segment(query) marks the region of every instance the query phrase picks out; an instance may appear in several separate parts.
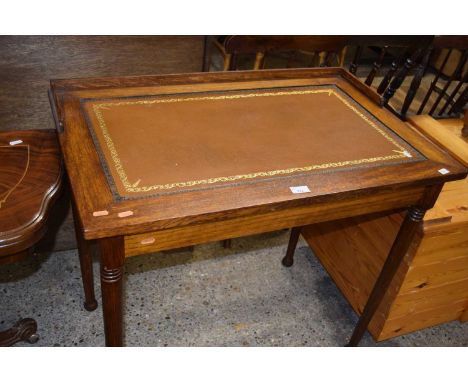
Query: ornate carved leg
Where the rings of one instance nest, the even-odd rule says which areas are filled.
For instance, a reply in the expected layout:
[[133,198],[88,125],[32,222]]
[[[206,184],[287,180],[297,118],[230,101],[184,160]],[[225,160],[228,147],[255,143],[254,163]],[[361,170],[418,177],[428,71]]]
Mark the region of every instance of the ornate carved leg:
[[97,307],[97,302],[95,298],[93,274],[92,257],[90,242],[85,240],[82,234],[81,226],[78,221],[78,215],[73,201],[72,203],[75,231],[78,248],[81,272],[85,298],[84,306],[86,310],[91,311],[95,310]]
[[38,341],[39,337],[36,333],[37,329],[37,325],[36,321],[30,318],[26,318],[19,321],[11,328],[7,330],[0,333],[0,346],[10,346],[18,342],[23,341],[27,341],[31,343],[34,343]]
[[99,239],[99,243],[101,255],[101,285],[105,335],[106,341],[106,346],[123,346],[123,314],[122,310],[123,268],[125,255],[124,252],[124,244],[123,237],[114,237],[112,238]]
[[294,258],[294,254],[297,244],[301,230],[301,227],[292,227],[289,241],[288,246],[285,257],[282,260],[282,265],[286,267],[291,267],[293,264]]
[[407,213],[378,278],[371,292],[362,314],[357,324],[350,340],[347,346],[357,346],[361,339],[380,304],[400,265],[405,256],[415,234],[425,214],[426,210],[432,207],[436,201],[442,187],[442,185],[428,188],[421,202],[420,206],[413,206],[409,208]]

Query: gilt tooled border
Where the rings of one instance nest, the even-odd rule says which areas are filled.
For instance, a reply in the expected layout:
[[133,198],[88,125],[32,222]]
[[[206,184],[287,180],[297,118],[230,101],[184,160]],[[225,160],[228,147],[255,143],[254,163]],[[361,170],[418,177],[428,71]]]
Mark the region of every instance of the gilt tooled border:
[[[337,170],[344,167],[351,169],[364,166],[374,166],[378,163],[393,160],[392,164],[417,161],[425,159],[419,152],[375,118],[371,113],[335,85],[317,85],[313,86],[281,87],[283,88],[236,90],[220,93],[220,91],[194,93],[198,96],[192,97],[185,96],[175,98],[170,95],[161,95],[157,99],[145,97],[122,97],[123,101],[119,102],[104,102],[92,105],[96,117],[107,147],[109,151],[116,171],[127,193],[145,193],[160,190],[182,189],[199,185],[212,185],[219,183],[230,182],[230,186],[240,180],[270,177],[278,175],[292,175],[317,170],[321,173],[331,169]],[[146,104],[184,102],[207,100],[219,100],[273,96],[315,94],[325,93],[336,96],[343,104],[349,108],[397,148],[392,155],[307,166],[292,168],[213,178],[148,186],[138,186],[139,180],[132,185],[129,181],[119,156],[106,125],[102,111],[114,106],[138,104]],[[105,157],[99,153],[112,189],[116,188],[106,163]],[[86,119],[96,145],[99,149],[99,141],[93,130],[90,119]],[[404,154],[408,151],[402,144],[409,146],[413,151],[410,158]],[[218,94],[219,95],[201,96],[199,94]],[[116,189],[114,194],[121,197]],[[309,90],[297,90],[297,88],[304,88]],[[84,102],[97,100],[83,100]]]

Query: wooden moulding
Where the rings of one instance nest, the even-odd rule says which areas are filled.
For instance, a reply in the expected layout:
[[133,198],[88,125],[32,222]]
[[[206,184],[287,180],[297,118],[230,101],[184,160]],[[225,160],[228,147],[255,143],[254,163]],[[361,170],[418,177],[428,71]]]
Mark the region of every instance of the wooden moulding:
[[[281,209],[300,207],[306,205],[313,199],[318,203],[322,195],[331,194],[329,198],[355,198],[366,189],[393,191],[409,186],[420,187],[461,178],[466,175],[460,172],[459,165],[441,151],[380,106],[381,100],[379,95],[340,68],[224,72],[214,73],[196,73],[184,75],[151,76],[70,80],[55,80],[51,82],[51,100],[57,112],[57,121],[63,121],[64,131],[59,136],[71,183],[71,188],[77,203],[77,210],[83,225],[85,239],[89,240],[118,235],[130,235],[185,226],[238,218],[249,215],[264,214]],[[281,86],[335,84],[372,113],[381,121],[427,157],[427,161],[405,164],[398,173],[389,168],[372,168],[360,170],[359,175],[343,172],[338,175],[326,174],[314,177],[314,184],[324,184],[311,193],[291,196],[289,191],[290,181],[279,177],[267,183],[238,186],[235,191],[227,187],[222,194],[205,191],[175,194],[162,203],[162,198],[151,198],[144,204],[137,200],[115,200],[112,195],[80,107],[80,99],[106,98],[189,92],[268,88]],[[436,171],[441,162],[452,171],[444,176]],[[123,219],[117,217],[120,212],[134,210],[133,215]],[[103,210],[109,211],[109,215],[96,218],[92,213]],[[237,197],[241,192],[250,203],[241,202]],[[401,203],[398,207],[408,207]],[[308,178],[303,178],[306,185]]]
[[[328,205],[326,209],[319,203],[296,208],[269,212],[253,216],[242,217],[202,224],[195,224],[147,233],[125,236],[126,256],[130,256],[197,244],[212,241],[244,236],[296,226],[300,226],[321,220],[332,220],[342,218],[355,208],[352,202],[336,202]],[[367,202],[360,213],[371,213],[382,209],[382,205],[386,205],[386,210],[397,208],[402,204],[410,204],[418,199],[420,194],[411,190],[403,190],[398,193],[385,193],[366,198]],[[354,201],[362,204],[362,199]]]

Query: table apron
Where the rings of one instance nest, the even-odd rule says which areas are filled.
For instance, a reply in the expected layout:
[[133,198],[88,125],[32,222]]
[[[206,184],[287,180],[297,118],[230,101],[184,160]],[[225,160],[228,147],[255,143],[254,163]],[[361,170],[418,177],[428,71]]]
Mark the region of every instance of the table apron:
[[189,225],[139,234],[125,236],[125,253],[126,257],[198,244],[230,238],[245,236],[305,225],[355,216],[406,208],[419,202],[424,192],[425,187],[414,187],[396,191],[361,196],[351,199],[322,203],[311,204],[305,206],[286,209],[274,210],[270,212],[204,223]]

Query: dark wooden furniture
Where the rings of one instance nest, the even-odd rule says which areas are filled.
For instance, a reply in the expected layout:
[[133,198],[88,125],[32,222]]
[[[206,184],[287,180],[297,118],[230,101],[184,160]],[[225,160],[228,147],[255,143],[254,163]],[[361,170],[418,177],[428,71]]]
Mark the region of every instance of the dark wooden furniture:
[[[435,60],[436,70],[430,86],[424,95],[423,100],[420,104],[417,114],[423,114],[427,113],[432,116],[437,118],[446,117],[458,117],[463,111],[468,102],[468,36],[437,36],[427,51],[425,61],[417,74],[421,77],[423,73],[427,70],[430,63],[429,59],[439,55],[442,61]],[[451,68],[448,67],[450,62]]]
[[[382,98],[343,69],[335,68],[315,69],[204,73],[182,75],[60,80],[51,81],[51,102],[74,199],[76,215],[83,242],[97,241],[101,254],[101,279],[106,345],[113,346],[123,345],[122,306],[123,270],[125,257],[201,243],[371,213],[389,211],[408,211],[350,342],[357,345],[406,252],[416,229],[426,210],[432,207],[444,182],[465,178],[467,171],[461,164],[382,107]],[[84,279],[87,303],[94,305],[91,276]],[[90,251],[80,250],[81,265],[89,268],[83,273],[90,274]]]
[[[16,131],[26,129],[54,129],[54,124],[51,116],[47,93],[50,78],[100,77],[114,75],[124,76],[130,75],[160,74],[198,72],[203,68],[204,36],[114,36],[26,36],[0,36],[0,120],[1,130]],[[53,242],[53,250],[75,249],[77,245],[74,235],[72,217],[70,212],[63,221],[56,235],[51,235],[52,228],[44,239]],[[59,215],[70,211],[68,203],[61,203],[57,206]]]
[[[46,230],[46,223],[52,205],[58,196],[61,188],[62,173],[60,152],[55,130],[26,130],[14,132],[0,132],[0,264],[13,263],[33,254],[35,245],[43,236]],[[24,339],[34,343],[38,338],[36,333],[37,325],[33,319],[28,318],[19,321],[13,328],[0,333],[0,346],[8,346]]]
[[339,66],[343,64],[345,50],[344,49],[348,38],[345,36],[262,36],[234,35],[212,39],[212,46],[221,54],[223,61],[223,70],[237,70],[239,56],[244,56],[248,55],[255,56],[255,60],[251,69],[256,70],[265,68],[267,57],[274,54],[282,54],[286,55],[285,66],[289,68],[298,52],[308,56],[308,67],[321,66]]
[[[359,75],[367,86],[374,86],[378,93],[382,95],[385,104],[391,111],[400,116],[404,117],[420,84],[421,78],[428,64],[429,46],[435,36],[293,36],[262,36],[234,35],[212,38],[210,46],[217,50],[223,60],[223,70],[237,70],[239,58],[245,60],[245,56],[255,56],[252,69],[256,70],[265,68],[265,61],[267,56],[277,56],[283,54],[284,58],[280,67],[285,67],[289,68],[297,56],[308,55],[308,59],[302,58],[299,62],[299,67],[336,66],[346,66],[352,74],[356,74],[359,69]],[[412,80],[410,88],[401,102],[389,103],[406,79],[413,72],[417,73]],[[346,63],[346,56],[350,56]]]
[[[355,75],[361,63],[364,50],[376,52],[376,57],[372,64],[371,69],[365,77],[364,83],[369,86],[374,86],[374,81],[377,77],[381,77],[375,87],[377,92],[382,95],[385,105],[393,112],[401,117],[404,117],[419,85],[426,66],[428,62],[428,48],[433,39],[433,36],[350,36],[348,42],[349,46],[354,47],[354,54],[349,66],[349,71]],[[411,81],[411,84],[400,109],[390,104],[390,101],[401,86],[409,74],[414,71],[418,72]]]

